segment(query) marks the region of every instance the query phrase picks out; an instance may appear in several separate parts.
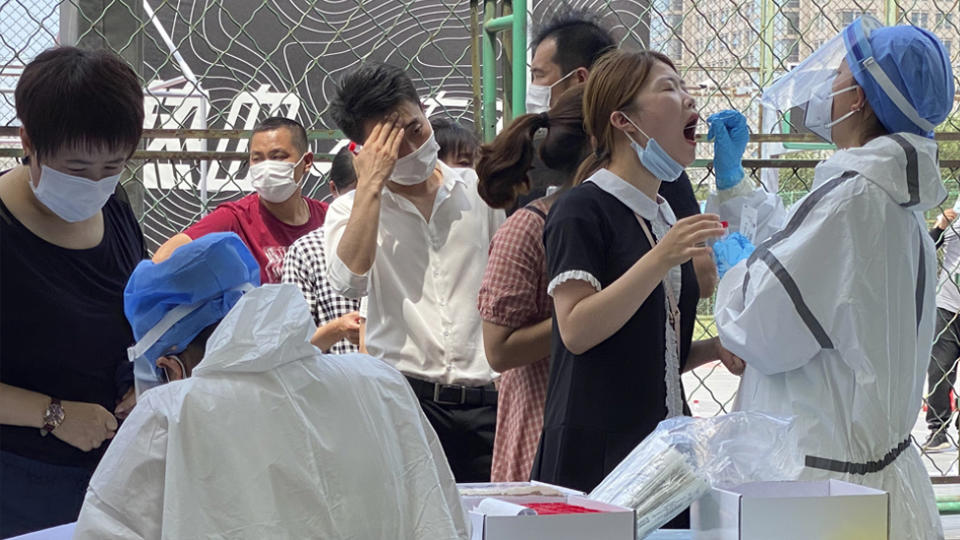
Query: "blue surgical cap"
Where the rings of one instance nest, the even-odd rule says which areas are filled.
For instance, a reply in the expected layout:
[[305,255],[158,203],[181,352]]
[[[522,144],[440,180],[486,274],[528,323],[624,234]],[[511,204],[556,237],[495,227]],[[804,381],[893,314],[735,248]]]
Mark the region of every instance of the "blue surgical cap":
[[234,232],[208,234],[176,249],[168,259],[159,263],[144,260],[134,269],[124,291],[124,312],[132,327],[135,339],[139,341],[169,312],[178,306],[195,305],[196,309],[177,322],[148,349],[144,355],[154,366],[158,357],[181,352],[205,328],[220,321],[242,296],[244,285],[260,286],[260,268],[247,247]]
[[857,82],[864,90],[868,102],[882,124],[889,133],[906,132],[929,137],[933,136],[933,131],[919,126],[902,111],[868,70],[854,68],[872,56],[883,72],[923,119],[936,126],[946,119],[953,107],[955,89],[950,58],[942,42],[932,32],[913,26],[902,25],[874,29],[865,40],[854,23],[845,30],[844,38],[847,45],[846,58]]

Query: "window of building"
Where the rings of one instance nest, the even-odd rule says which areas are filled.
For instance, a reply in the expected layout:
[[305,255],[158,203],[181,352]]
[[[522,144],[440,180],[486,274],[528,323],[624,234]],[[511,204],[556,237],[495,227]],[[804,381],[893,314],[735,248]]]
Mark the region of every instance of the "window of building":
[[787,21],[787,31],[791,33],[798,33],[800,29],[800,15],[798,11],[791,11],[783,13]]
[[912,12],[909,17],[910,22],[914,25],[923,28],[928,28],[929,24],[929,13],[925,12]]
[[840,19],[841,25],[845,27],[850,24],[855,20],[860,17],[868,13],[858,10],[840,10]]
[[785,63],[795,63],[799,62],[799,44],[797,39],[791,39],[780,39],[775,41],[775,55]]
[[798,40],[794,39],[789,49],[787,57],[787,61],[793,63],[798,63],[800,60],[799,48],[799,44]]
[[668,14],[663,17],[665,21],[668,26],[675,34],[680,35],[682,31],[682,14]]
[[683,52],[683,44],[681,40],[677,39],[671,39],[667,44],[665,54],[669,57],[675,62],[679,62],[682,60]]
[[827,20],[823,13],[818,13],[815,17],[813,22],[813,26],[819,31],[825,31],[827,27]]

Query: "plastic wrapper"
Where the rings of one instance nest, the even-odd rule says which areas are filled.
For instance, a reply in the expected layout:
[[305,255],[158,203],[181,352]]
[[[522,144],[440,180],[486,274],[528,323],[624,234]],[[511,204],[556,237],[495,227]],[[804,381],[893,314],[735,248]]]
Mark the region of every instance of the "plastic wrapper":
[[636,511],[637,539],[644,538],[678,515],[715,485],[731,485],[760,481],[795,480],[803,470],[803,458],[791,420],[754,412],[737,412],[711,418],[676,417],[664,421],[627,456],[588,496],[593,500],[632,508]]
[[[782,228],[786,221],[787,212],[781,199],[777,194],[767,192],[764,188],[757,185],[751,178],[747,177],[730,189],[710,193],[705,204],[705,212],[719,215],[720,219],[729,222],[729,232],[739,232],[749,239],[756,246]],[[749,209],[753,214],[749,225],[743,220],[745,209]]]

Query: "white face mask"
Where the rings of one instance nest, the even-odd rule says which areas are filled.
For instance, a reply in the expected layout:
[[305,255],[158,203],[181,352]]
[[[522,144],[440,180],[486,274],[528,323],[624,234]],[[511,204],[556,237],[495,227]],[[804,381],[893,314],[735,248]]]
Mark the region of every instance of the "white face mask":
[[648,135],[631,119],[621,111],[621,113],[629,123],[648,139],[646,146],[642,146],[627,133],[623,132],[628,138],[641,163],[649,172],[662,181],[667,183],[676,181],[683,172],[683,165],[672,158],[659,144],[656,140]]
[[804,126],[818,136],[828,142],[832,142],[832,127],[845,120],[857,112],[852,110],[836,120],[832,120],[832,109],[834,96],[853,90],[858,87],[853,85],[837,91],[831,91],[836,75],[823,82],[821,86],[813,92],[806,106],[804,120]]
[[296,163],[274,160],[266,160],[250,166],[249,175],[252,185],[262,199],[272,203],[281,203],[290,198],[295,192],[299,184],[299,180],[294,179],[295,168],[302,162],[306,154],[304,153]]
[[573,75],[576,71],[575,70],[568,73],[549,86],[532,84],[528,85],[526,100],[526,112],[532,114],[538,114],[549,110],[552,97],[552,88],[562,81]]
[[438,159],[439,146],[432,133],[430,138],[426,141],[416,150],[396,161],[390,180],[401,185],[415,185],[424,182],[435,169]]
[[86,178],[70,175],[42,165],[39,186],[35,186],[31,177],[29,184],[31,189],[38,200],[62,219],[70,223],[83,221],[92,217],[103,208],[109,198],[114,192],[119,181],[120,174],[106,177],[98,181],[90,180]]

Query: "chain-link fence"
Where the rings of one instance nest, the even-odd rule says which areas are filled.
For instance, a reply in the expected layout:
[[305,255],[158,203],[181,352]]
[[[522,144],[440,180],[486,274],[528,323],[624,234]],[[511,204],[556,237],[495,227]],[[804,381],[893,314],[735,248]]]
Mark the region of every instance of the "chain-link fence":
[[[306,193],[324,197],[329,157],[344,144],[326,113],[338,78],[364,60],[384,61],[405,67],[423,97],[429,115],[445,115],[472,127],[479,110],[479,26],[484,11],[499,2],[473,0],[9,0],[0,3],[0,127],[0,151],[11,157],[19,150],[12,93],[22,66],[44,49],[59,43],[111,48],[124,56],[142,77],[146,99],[146,129],[143,147],[130,164],[125,184],[138,212],[151,250],[222,201],[237,198],[251,189],[246,179],[247,136],[257,121],[274,114],[296,118],[308,128],[314,150],[320,159],[306,182]],[[860,14],[871,13],[887,23],[912,23],[932,30],[947,44],[954,66],[960,65],[960,0],[570,0],[567,5],[594,13],[625,48],[651,47],[674,59],[696,98],[703,117],[728,107],[744,111],[755,134],[766,132],[777,119],[759,107],[760,89],[795,65]],[[810,189],[814,161],[822,156],[820,147],[797,139],[756,139],[748,149],[750,174],[791,203]],[[730,410],[737,380],[714,365],[684,376],[687,394],[695,414],[714,414]],[[952,204],[958,194],[960,165],[960,112],[942,126],[941,154]],[[702,201],[713,184],[709,145],[701,145],[701,158],[689,171]],[[931,474],[957,474],[957,451],[927,455]],[[534,28],[561,4],[554,0],[531,0],[528,5]],[[698,319],[698,337],[715,336],[711,302],[704,301]],[[952,377],[945,373],[938,385],[952,385]],[[945,426],[957,423],[955,411]]]

